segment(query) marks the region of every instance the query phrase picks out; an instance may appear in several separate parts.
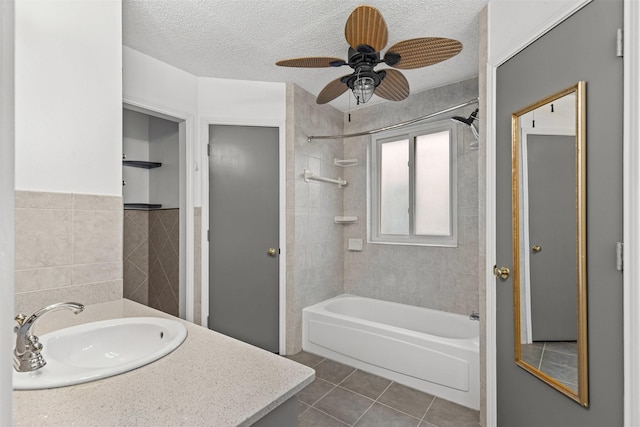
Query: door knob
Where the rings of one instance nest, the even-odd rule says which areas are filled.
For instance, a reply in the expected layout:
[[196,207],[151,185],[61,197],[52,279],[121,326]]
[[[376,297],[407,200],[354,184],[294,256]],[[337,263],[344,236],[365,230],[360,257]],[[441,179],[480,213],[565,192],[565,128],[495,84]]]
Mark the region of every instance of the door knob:
[[269,256],[275,256],[276,254],[276,249],[274,248],[269,248],[267,252]]
[[543,248],[539,245],[533,245],[532,247],[532,251],[535,253],[537,253],[541,251],[542,249]]
[[500,267],[494,266],[494,270],[493,271],[495,276],[503,280],[504,280],[508,279],[510,275],[510,271],[508,267]]

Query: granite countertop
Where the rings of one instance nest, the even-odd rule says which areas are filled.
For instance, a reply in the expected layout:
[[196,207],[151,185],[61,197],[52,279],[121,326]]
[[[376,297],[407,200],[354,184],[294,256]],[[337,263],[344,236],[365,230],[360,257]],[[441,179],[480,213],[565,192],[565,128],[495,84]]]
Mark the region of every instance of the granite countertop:
[[[135,425],[246,426],[253,423],[290,398],[314,380],[314,370],[303,365],[183,320],[189,334],[183,344],[170,354],[153,363],[117,376],[74,386],[42,390],[14,391],[14,425],[77,425],[81,426],[108,425]],[[51,312],[38,322],[35,333],[41,335],[50,331],[77,324],[113,318],[142,316],[175,318],[166,314],[129,300],[122,300],[86,306],[85,312],[75,315],[66,311]]]

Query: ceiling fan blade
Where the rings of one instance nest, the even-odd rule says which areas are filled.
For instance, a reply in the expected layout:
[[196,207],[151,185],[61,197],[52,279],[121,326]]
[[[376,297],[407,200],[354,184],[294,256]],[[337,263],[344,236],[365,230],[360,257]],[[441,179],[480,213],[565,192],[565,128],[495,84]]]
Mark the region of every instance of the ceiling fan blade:
[[401,101],[408,97],[409,93],[409,83],[403,74],[399,71],[392,69],[384,69],[386,75],[379,85],[375,89],[374,93],[382,98],[393,101]]
[[276,65],[280,66],[293,67],[316,68],[325,67],[339,66],[347,64],[343,59],[339,58],[331,57],[304,57],[302,58],[297,58],[277,61]]
[[349,88],[342,80],[343,78],[349,76],[345,76],[334,80],[327,84],[319,94],[316,100],[317,104],[325,104],[333,100],[345,92]]
[[377,53],[386,46],[388,39],[388,30],[385,22],[381,14],[376,8],[369,6],[359,6],[352,12],[347,21],[345,27],[345,37],[350,46],[356,50],[361,45],[366,45],[371,46]]
[[450,58],[458,54],[462,49],[462,44],[456,40],[447,38],[429,37],[427,38],[418,38],[406,40],[396,43],[388,49],[388,52],[396,53],[400,55],[400,61],[396,64],[391,66],[400,69],[411,69],[423,67],[435,64]]

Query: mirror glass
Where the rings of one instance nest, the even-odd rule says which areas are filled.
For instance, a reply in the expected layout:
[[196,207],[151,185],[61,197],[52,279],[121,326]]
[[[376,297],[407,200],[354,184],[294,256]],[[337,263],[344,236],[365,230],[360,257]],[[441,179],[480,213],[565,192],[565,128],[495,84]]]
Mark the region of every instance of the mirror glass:
[[588,406],[586,310],[585,157],[585,82],[580,83],[543,99],[512,114],[512,189],[514,258],[513,263],[515,358],[516,364],[556,389],[584,406]]

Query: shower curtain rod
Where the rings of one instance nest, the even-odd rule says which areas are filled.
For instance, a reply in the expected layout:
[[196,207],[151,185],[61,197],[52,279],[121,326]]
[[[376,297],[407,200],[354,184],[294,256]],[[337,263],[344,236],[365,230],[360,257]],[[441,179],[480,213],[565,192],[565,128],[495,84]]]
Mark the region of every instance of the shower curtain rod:
[[429,114],[425,116],[400,123],[368,131],[342,135],[322,136],[308,136],[306,141],[310,144],[313,139],[338,139],[355,137],[373,134],[409,125],[453,111],[472,104],[478,103],[478,98],[471,100],[464,103],[450,107],[440,111]]

